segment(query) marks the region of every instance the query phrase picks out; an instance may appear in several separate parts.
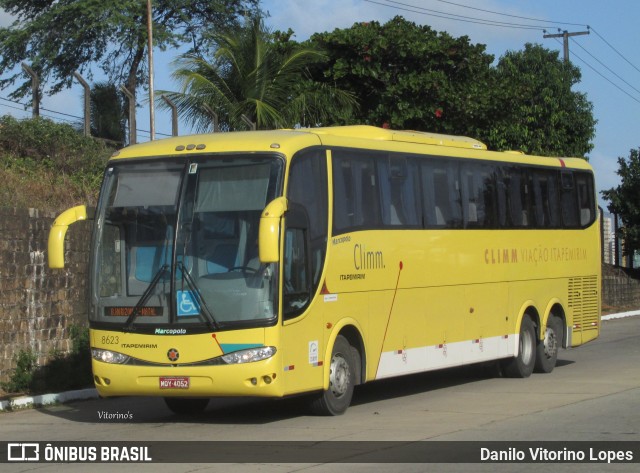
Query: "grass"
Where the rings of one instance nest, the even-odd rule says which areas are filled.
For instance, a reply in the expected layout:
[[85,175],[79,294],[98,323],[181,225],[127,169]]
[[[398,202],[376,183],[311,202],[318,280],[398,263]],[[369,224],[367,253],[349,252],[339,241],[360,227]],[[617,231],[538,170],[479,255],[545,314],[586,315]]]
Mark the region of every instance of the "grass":
[[46,119],[17,120],[9,116],[2,116],[0,120],[0,180],[3,184],[0,189],[0,207],[34,208],[55,213],[78,204],[95,205],[104,167],[113,150],[109,148],[103,143],[82,135],[70,125],[56,123]]
[[70,329],[70,337],[72,341],[72,348],[70,353],[53,352],[44,366],[38,366],[36,353],[28,349],[20,350],[14,357],[16,364],[8,381],[0,383],[0,388],[7,393],[19,393],[40,394],[48,392],[58,392],[83,388],[93,385],[91,367],[91,360],[88,328],[72,325]]

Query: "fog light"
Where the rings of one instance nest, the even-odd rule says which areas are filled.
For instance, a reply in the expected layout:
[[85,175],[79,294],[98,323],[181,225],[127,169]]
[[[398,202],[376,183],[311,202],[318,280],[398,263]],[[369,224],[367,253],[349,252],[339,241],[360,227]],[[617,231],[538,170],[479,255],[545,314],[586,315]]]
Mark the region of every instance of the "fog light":
[[266,384],[271,384],[272,380],[273,379],[269,376],[263,376],[263,379]]
[[257,386],[257,378],[252,378],[251,380],[251,384],[255,386],[256,384]]

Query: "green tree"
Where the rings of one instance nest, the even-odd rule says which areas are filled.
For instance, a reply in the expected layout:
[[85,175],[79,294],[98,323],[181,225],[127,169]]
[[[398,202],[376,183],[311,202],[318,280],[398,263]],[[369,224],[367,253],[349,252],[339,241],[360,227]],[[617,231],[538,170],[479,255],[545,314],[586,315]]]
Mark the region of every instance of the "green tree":
[[546,49],[539,45],[526,44],[523,51],[508,52],[500,59],[496,69],[495,95],[488,128],[479,137],[495,150],[517,149],[532,154],[559,156],[585,156],[593,147],[591,141],[594,137],[596,121],[592,112],[593,107],[584,93],[572,91],[572,87],[580,82],[581,74],[577,67],[558,58],[559,52]]
[[324,49],[330,58],[327,66],[313,69],[314,80],[337,84],[340,88],[350,91],[356,96],[360,105],[359,112],[344,120],[346,124],[361,123],[381,126],[386,124],[393,128],[412,129],[445,133],[467,134],[484,123],[489,105],[486,91],[491,78],[491,64],[493,56],[485,53],[485,45],[472,45],[467,36],[455,38],[446,33],[439,33],[427,26],[419,26],[399,16],[384,24],[375,21],[354,24],[351,28],[313,35],[309,42]]
[[[72,84],[74,71],[90,73],[90,67],[98,63],[108,78],[108,83],[125,84],[134,95],[139,84],[145,83],[147,38],[146,13],[146,2],[139,0],[0,0],[0,7],[17,18],[9,28],[0,28],[0,70],[7,71],[26,60],[39,75],[42,83],[52,81],[50,93],[56,93]],[[258,0],[153,0],[154,45],[162,50],[190,44],[195,51],[207,43],[209,31],[236,23],[240,15],[248,11],[257,11]],[[0,89],[13,84],[24,76],[19,70],[0,81]],[[13,98],[22,98],[29,90],[29,81],[25,80],[12,94]]]
[[248,126],[244,117],[261,129],[307,125],[313,126],[327,122],[336,114],[349,114],[356,102],[351,95],[327,84],[314,84],[308,76],[308,66],[323,61],[327,58],[318,48],[304,47],[289,41],[291,33],[271,33],[264,25],[260,18],[256,17],[247,21],[243,27],[212,35],[217,46],[211,62],[199,55],[185,55],[177,61],[173,76],[181,86],[181,92],[164,92],[176,105],[183,118],[202,132],[211,126],[211,115],[207,107],[217,113],[223,129],[242,129]]
[[618,230],[617,237],[621,238],[624,242],[623,254],[629,256],[640,250],[640,148],[630,150],[628,161],[621,157],[617,158],[619,167],[617,173],[621,179],[621,184],[616,187],[601,192],[605,200],[609,201],[608,209],[611,213],[615,214],[621,219],[622,223]]
[[124,143],[125,137],[125,122],[124,101],[122,96],[114,85],[109,83],[101,82],[93,85],[90,96],[91,102],[91,132],[92,136],[105,139],[119,143]]
[[332,83],[354,94],[360,105],[359,113],[337,121],[348,124],[359,123],[470,136],[482,140],[492,149],[500,150],[515,149],[534,154],[561,156],[583,156],[591,150],[595,124],[591,104],[584,94],[570,90],[580,79],[579,69],[558,59],[558,53],[535,45],[526,45],[524,51],[509,52],[493,67],[493,56],[486,53],[484,44],[471,44],[467,36],[455,38],[445,33],[396,17],[384,24],[376,22],[358,23],[349,28],[313,35],[310,42],[323,48],[329,56],[328,66],[313,69],[314,80]]

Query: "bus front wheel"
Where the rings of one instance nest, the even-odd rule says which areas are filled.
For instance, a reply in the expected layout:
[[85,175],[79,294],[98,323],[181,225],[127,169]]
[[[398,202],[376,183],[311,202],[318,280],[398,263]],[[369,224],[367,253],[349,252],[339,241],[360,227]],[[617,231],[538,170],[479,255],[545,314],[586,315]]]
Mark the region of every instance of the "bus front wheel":
[[311,407],[314,413],[321,415],[342,415],[350,405],[353,394],[355,379],[355,365],[351,346],[343,336],[339,335],[336,339],[332,352],[329,373],[329,388],[318,395],[312,400]]
[[563,329],[563,324],[561,318],[554,316],[550,316],[546,328],[544,338],[537,343],[535,371],[541,373],[550,373],[556,365],[558,353],[562,343]]
[[522,320],[519,336],[519,346],[518,353],[514,358],[510,358],[504,361],[502,365],[503,374],[507,377],[514,378],[525,378],[530,376],[534,369],[536,358],[536,341],[537,339],[535,325],[529,316],[525,316]]

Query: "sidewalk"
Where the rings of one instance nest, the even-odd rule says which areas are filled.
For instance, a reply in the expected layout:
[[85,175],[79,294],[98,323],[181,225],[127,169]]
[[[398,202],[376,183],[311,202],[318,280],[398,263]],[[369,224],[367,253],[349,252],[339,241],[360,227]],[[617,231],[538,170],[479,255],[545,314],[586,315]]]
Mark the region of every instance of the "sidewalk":
[[[6,400],[0,400],[0,412],[15,410],[33,407],[40,407],[53,404],[82,400],[94,399],[98,398],[98,394],[95,388],[88,388],[86,389],[76,390],[55,394],[46,394],[30,396],[22,396]],[[601,317],[602,322],[626,317],[636,316],[640,316],[640,310],[632,311],[605,315]]]
[[88,388],[86,389],[76,390],[55,394],[45,394],[29,396],[22,396],[6,400],[0,401],[0,412],[15,410],[33,407],[39,407],[59,403],[63,403],[80,400],[94,399],[98,398],[98,394],[95,388]]
[[640,310],[634,310],[636,311],[631,311],[612,314],[605,315],[601,316],[601,321],[606,321],[621,318],[636,316],[640,315]]

